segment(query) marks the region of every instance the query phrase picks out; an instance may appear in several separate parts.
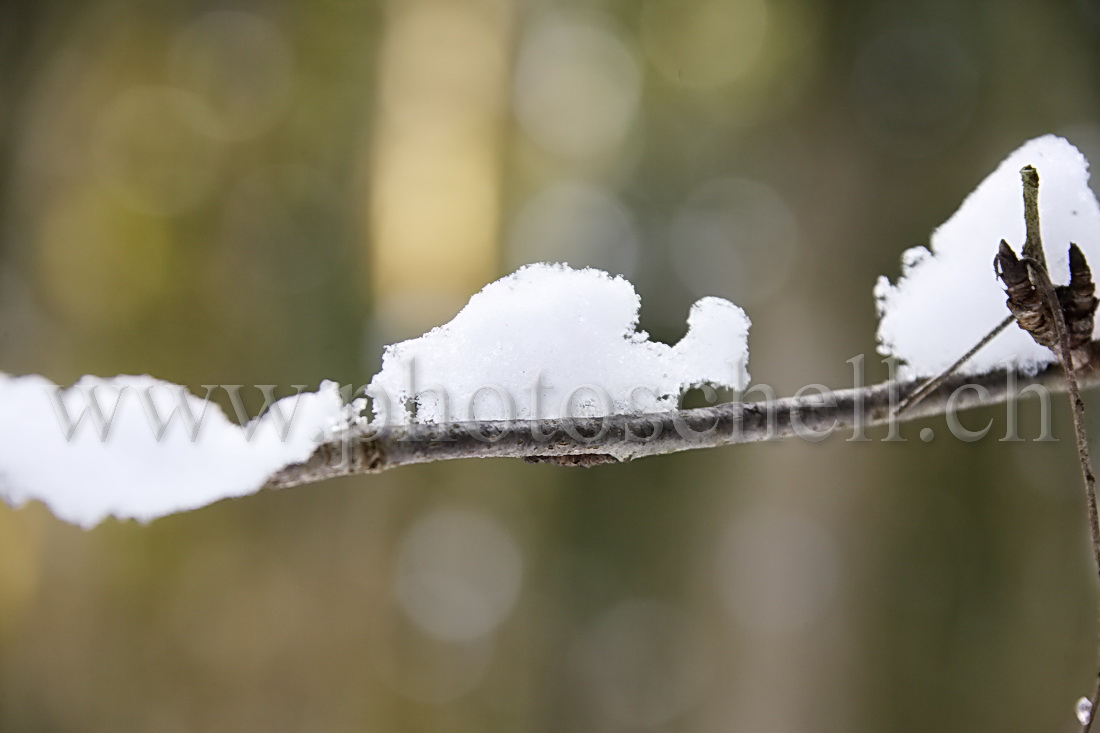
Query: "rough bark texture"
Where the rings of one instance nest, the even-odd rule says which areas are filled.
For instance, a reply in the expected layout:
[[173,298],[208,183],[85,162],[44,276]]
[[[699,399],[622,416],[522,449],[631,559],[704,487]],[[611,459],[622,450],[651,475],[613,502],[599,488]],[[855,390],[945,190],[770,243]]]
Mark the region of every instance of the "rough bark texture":
[[[1053,392],[1065,392],[1066,384],[1059,365],[1054,364],[1032,377],[1000,371],[980,376],[953,376],[899,417],[893,414],[901,399],[918,388],[923,381],[888,382],[866,388],[837,390],[825,402],[816,394],[806,397],[775,400],[770,409],[766,402],[734,403],[667,413],[568,420],[463,422],[390,427],[379,431],[351,430],[332,442],[322,444],[307,462],[286,467],[271,478],[267,488],[288,487],[341,476],[380,472],[405,465],[466,458],[516,458],[574,466],[590,466],[676,452],[800,436],[820,439],[829,431],[862,435],[862,428],[944,414],[953,395],[958,410],[1005,402],[1016,392],[1038,382]],[[1089,344],[1090,361],[1077,373],[1082,385],[1100,384],[1100,349],[1096,342]]]

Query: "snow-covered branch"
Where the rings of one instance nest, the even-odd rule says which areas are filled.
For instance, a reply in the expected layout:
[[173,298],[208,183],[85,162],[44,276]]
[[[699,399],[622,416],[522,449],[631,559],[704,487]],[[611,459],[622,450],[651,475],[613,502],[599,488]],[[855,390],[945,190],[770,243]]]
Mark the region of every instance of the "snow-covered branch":
[[[1051,392],[1065,388],[1055,352],[1020,328],[1004,327],[985,339],[991,328],[1006,321],[1005,292],[992,265],[998,242],[1038,241],[1039,209],[1050,285],[1057,290],[1069,279],[1071,250],[1081,262],[1100,263],[1100,206],[1088,184],[1088,161],[1064,139],[1046,136],[1028,142],[1009,156],[932,235],[929,246],[907,250],[897,280],[880,279],[875,291],[879,313],[878,352],[898,361],[897,381],[835,392],[814,384],[783,400],[761,385],[744,393],[744,402],[677,411],[678,397],[694,385],[743,391],[749,382],[750,315],[732,302],[713,296],[700,298],[688,312],[686,335],[673,345],[656,342],[639,328],[641,300],[633,285],[621,276],[559,264],[531,264],[485,287],[450,321],[420,336],[385,347],[380,370],[356,393],[330,382],[276,401],[272,385],[260,385],[265,407],[256,418],[246,412],[237,385],[204,385],[205,396],[148,376],[85,377],[67,389],[39,376],[0,375],[0,499],[15,506],[41,500],[61,518],[90,528],[109,516],[146,521],[270,487],[283,487],[425,462],[474,457],[509,457],[583,467],[693,449],[796,437],[815,441],[843,431],[848,440],[867,440],[870,427],[887,423],[886,439],[900,440],[898,404],[920,386],[915,377],[940,373],[953,364],[960,371],[921,402],[899,412],[903,420],[942,414],[955,437],[974,441],[982,432],[967,429],[955,413],[982,404],[1008,402],[1033,385],[1048,406]],[[1073,333],[1091,340],[1080,377],[1086,387],[1100,380],[1099,326],[1081,319]],[[1020,170],[1029,165],[1043,180],[1042,201],[1034,190],[1030,219],[1020,195]],[[209,398],[222,390],[229,399],[236,421]],[[940,428],[924,427],[919,438],[929,441]],[[1043,437],[1048,435],[1049,409],[1044,409]]]
[[[890,429],[878,439],[901,440],[898,423],[933,416],[948,416],[951,432],[963,439],[975,440],[980,430],[961,427],[956,413],[985,405],[1013,403],[1016,399],[1065,391],[1064,377],[1058,365],[1049,365],[1033,376],[1002,369],[979,375],[956,375],[900,416],[894,414],[900,401],[919,387],[923,380],[890,381],[871,386],[831,391],[804,389],[794,397],[724,404],[716,406],[640,415],[613,415],[601,418],[402,424],[376,430],[356,427],[321,444],[308,460],[279,470],[265,488],[284,488],[341,476],[380,472],[407,465],[466,458],[515,458],[573,466],[591,466],[683,451],[796,437],[816,441],[844,433],[849,441],[871,440],[866,428],[887,425]],[[1100,385],[1100,342],[1092,343],[1090,363],[1078,374],[1082,386],[1091,387]]]

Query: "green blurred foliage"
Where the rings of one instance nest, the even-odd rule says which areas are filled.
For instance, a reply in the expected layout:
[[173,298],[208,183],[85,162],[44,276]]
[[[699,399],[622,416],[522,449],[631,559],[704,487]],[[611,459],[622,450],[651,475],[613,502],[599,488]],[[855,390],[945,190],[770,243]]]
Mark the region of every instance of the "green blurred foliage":
[[[922,241],[1002,157],[1024,140],[1047,131],[1065,134],[1094,160],[1100,159],[1100,7],[1093,0],[875,3],[868,0],[345,1],[245,3],[40,0],[0,6],[0,369],[70,382],[82,374],[148,373],[187,385],[367,383],[386,341],[418,334],[375,294],[372,264],[387,245],[376,226],[377,161],[397,143],[417,150],[417,129],[379,101],[444,97],[493,61],[442,41],[386,56],[409,9],[483,19],[507,57],[479,139],[500,200],[484,208],[497,276],[530,259],[566,259],[628,273],[644,299],[642,326],[664,341],[679,338],[690,302],[707,293],[732,298],[752,316],[752,376],[788,395],[803,384],[851,385],[850,357],[868,353],[868,380],[886,376],[874,357],[874,278],[897,275],[900,251]],[[1022,406],[1023,442],[1006,442],[1003,409],[966,415],[975,426],[994,418],[990,439],[954,442],[937,420],[905,427],[906,442],[799,442],[746,446],[579,471],[503,460],[432,465],[233,500],[146,526],[111,521],[89,533],[57,522],[40,506],[0,510],[0,730],[728,731],[1051,730],[1070,726],[1074,700],[1092,689],[1096,594],[1065,406],[1054,409],[1056,443],[1033,442],[1038,407]],[[421,54],[456,74],[423,88],[381,87]],[[428,281],[422,287],[475,290],[479,283]],[[433,211],[412,187],[400,205]],[[942,434],[929,444],[916,437],[927,426]]]

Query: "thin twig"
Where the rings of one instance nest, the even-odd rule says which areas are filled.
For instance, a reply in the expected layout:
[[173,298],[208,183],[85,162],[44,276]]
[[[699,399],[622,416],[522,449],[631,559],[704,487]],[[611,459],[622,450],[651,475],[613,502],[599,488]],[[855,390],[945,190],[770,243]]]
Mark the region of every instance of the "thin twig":
[[[824,402],[817,394],[768,402],[734,403],[672,412],[599,418],[510,421],[463,422],[393,426],[377,430],[356,427],[319,446],[309,460],[282,469],[268,481],[268,488],[283,488],[337,477],[386,471],[400,466],[468,458],[510,458],[602,456],[595,461],[567,461],[575,465],[622,461],[689,450],[826,434],[852,429],[853,435],[862,433],[862,428],[947,414],[948,409],[961,410],[1007,402],[1032,383],[1056,393],[1067,390],[1059,365],[1051,365],[1034,376],[1002,370],[974,376],[954,375],[899,418],[894,415],[898,394],[918,388],[919,381],[885,382],[874,386],[833,391]],[[1100,343],[1090,345],[1091,361],[1077,374],[1082,383],[1100,387]]]
[[[1020,260],[1027,263],[1037,288],[1041,291],[1053,316],[1058,339],[1058,355],[1065,374],[1072,411],[1079,462],[1085,486],[1090,532],[1097,572],[1100,577],[1100,516],[1097,509],[1096,482],[1091,466],[1085,420],[1085,413],[1072,360],[1070,339],[1063,312],[1053,285],[1044,266],[1033,258],[1025,256]],[[1081,726],[1084,733],[1090,731],[1095,712],[1100,704],[1100,672],[1098,672],[1097,683],[1091,700],[1093,712]],[[1098,658],[1100,658],[1100,647],[1098,647]]]
[[996,326],[973,347],[940,374],[927,380],[900,402],[894,414],[899,415],[919,403],[932,391],[938,387],[1005,329],[1016,321],[1015,316],[1010,315]]
[[1034,166],[1028,165],[1021,170],[1021,175],[1023,187],[1024,213],[1026,232],[1026,240],[1022,250],[1022,254],[1037,261],[1045,271],[1047,266],[1041,236],[1038,201],[1039,185],[1039,176]]

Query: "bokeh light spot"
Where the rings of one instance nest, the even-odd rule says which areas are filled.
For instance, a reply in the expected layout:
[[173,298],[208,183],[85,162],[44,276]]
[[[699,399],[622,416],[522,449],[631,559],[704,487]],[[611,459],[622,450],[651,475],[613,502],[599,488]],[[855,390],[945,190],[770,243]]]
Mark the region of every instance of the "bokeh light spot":
[[516,115],[524,131],[544,148],[563,156],[584,159],[609,152],[623,142],[635,117],[640,96],[642,73],[636,54],[612,25],[595,16],[552,16],[536,23],[523,40],[514,76],[514,102]]
[[168,87],[141,86],[130,88],[113,99],[100,114],[92,145],[94,170],[107,188],[129,206],[137,210],[154,214],[177,214],[191,209],[211,193],[221,158],[219,146],[207,134],[216,126],[205,103],[192,93]]
[[638,257],[638,238],[631,214],[615,195],[605,187],[581,181],[566,181],[550,185],[528,200],[515,216],[508,242],[509,264],[514,267],[537,261],[565,262],[575,267],[593,267],[630,277]]
[[204,15],[177,35],[170,49],[168,63],[169,74],[176,85],[195,94],[206,102],[216,125],[203,128],[220,138],[236,140],[252,137],[265,131],[277,120],[289,102],[293,82],[294,60],[290,47],[277,27],[270,21],[255,14],[232,11],[214,11]]
[[720,87],[747,75],[753,71],[766,42],[769,20],[768,6],[765,0],[648,0],[644,5],[641,24],[641,40],[647,55],[664,76],[674,83],[706,89]]
[[413,622],[424,632],[438,639],[449,641],[466,641],[476,639],[492,632],[510,613],[520,590],[523,568],[522,554],[509,534],[495,520],[469,511],[442,510],[421,519],[405,534],[397,564],[396,590],[399,601]]

